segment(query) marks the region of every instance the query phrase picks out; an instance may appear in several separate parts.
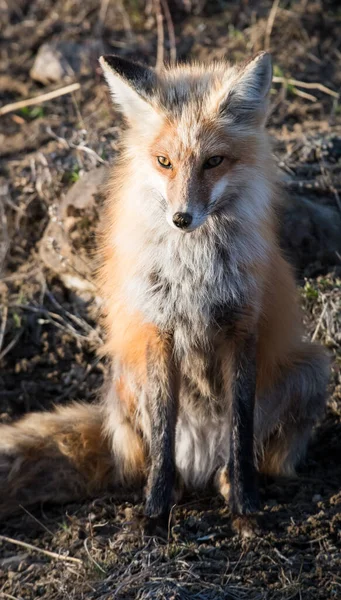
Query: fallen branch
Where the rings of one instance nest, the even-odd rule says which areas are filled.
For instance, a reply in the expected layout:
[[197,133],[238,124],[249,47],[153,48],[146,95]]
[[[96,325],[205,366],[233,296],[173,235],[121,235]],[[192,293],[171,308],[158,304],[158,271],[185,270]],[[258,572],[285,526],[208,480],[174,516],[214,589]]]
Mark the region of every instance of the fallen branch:
[[44,554],[52,558],[59,560],[68,561],[83,565],[83,561],[80,559],[60,554],[43,549],[25,542],[20,541],[6,536],[0,535],[0,541],[7,542],[19,546],[30,549],[37,552]]
[[0,107],[0,116],[17,110],[25,107],[30,106],[36,105],[61,96],[75,91],[81,88],[79,83],[74,83],[69,85],[47,93],[28,99],[5,105],[5,106]]
[[287,85],[291,85],[299,87],[306,89],[318,90],[324,93],[339,99],[339,93],[336,92],[321,84],[317,82],[305,82],[290,78],[286,79],[288,78],[277,76],[273,76],[273,83],[282,83]]
[[317,98],[316,97],[312,95],[302,91],[295,87],[292,87],[292,92],[296,95],[303,98],[313,102],[317,102]]

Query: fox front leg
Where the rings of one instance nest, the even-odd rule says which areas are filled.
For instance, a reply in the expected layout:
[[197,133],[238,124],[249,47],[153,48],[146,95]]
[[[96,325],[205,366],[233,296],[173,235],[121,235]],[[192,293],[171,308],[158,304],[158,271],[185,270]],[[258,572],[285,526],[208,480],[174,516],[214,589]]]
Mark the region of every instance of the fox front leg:
[[[229,465],[226,470],[229,482],[229,500],[233,523],[233,528],[244,536],[251,536],[256,525],[253,518],[249,516],[259,511],[259,497],[254,455],[254,409],[256,386],[256,338],[252,336],[246,339],[236,353],[234,383],[232,396],[230,451]],[[224,481],[223,476],[220,483]]]
[[152,534],[163,533],[167,530],[170,510],[173,500],[175,481],[175,435],[178,401],[177,379],[172,354],[171,341],[167,338],[160,340],[156,348],[148,350],[147,371],[147,398],[149,415],[151,426],[150,453],[150,468],[148,477],[145,510],[147,532]]

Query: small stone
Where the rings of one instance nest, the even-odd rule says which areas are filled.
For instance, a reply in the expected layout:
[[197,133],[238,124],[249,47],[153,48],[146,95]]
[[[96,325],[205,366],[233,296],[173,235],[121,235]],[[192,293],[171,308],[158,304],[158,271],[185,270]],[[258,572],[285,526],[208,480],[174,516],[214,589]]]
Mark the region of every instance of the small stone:
[[72,79],[75,73],[70,64],[63,55],[61,51],[57,49],[55,45],[46,43],[40,47],[34,63],[30,73],[31,78],[45,85],[52,83],[59,82],[65,79]]
[[313,502],[316,503],[322,501],[322,496],[319,494],[315,494],[312,499]]
[[94,63],[95,64],[103,49],[101,43],[97,40],[89,40],[85,43],[81,44],[73,42],[67,41],[44,43],[39,49],[30,73],[31,78],[45,85],[64,81],[66,82],[74,79],[76,75],[92,72]]

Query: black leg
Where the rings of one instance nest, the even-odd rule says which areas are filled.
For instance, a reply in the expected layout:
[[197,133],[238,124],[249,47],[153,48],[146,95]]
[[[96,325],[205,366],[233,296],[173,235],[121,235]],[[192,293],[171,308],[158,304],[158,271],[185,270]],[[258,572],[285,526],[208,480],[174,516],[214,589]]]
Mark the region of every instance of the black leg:
[[172,504],[175,481],[175,433],[177,413],[177,391],[175,383],[175,375],[169,349],[163,345],[158,356],[150,356],[148,362],[148,405],[151,424],[150,463],[150,468],[147,485],[147,492],[145,508],[145,514],[152,520],[148,525],[152,533],[154,523],[156,530],[160,528],[167,529],[170,508]]
[[244,343],[242,348],[237,355],[235,380],[233,392],[232,407],[230,454],[229,470],[230,488],[230,503],[233,516],[242,516],[254,513],[259,509],[259,501],[257,481],[257,475],[254,462],[254,441],[253,437],[254,419],[254,408],[256,384],[256,341],[254,337],[249,337]]

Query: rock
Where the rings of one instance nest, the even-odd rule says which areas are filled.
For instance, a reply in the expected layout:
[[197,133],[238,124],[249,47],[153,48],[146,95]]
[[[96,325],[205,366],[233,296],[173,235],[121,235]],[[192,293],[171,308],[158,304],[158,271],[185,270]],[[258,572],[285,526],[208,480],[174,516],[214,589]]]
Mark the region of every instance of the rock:
[[47,43],[41,46],[39,50],[32,68],[31,69],[30,74],[31,78],[46,85],[50,83],[58,82],[63,80],[72,79],[75,74],[71,66],[58,49]]
[[99,57],[103,50],[101,42],[94,40],[90,40],[83,44],[67,41],[53,42],[43,44],[39,49],[34,63],[30,73],[31,78],[45,85],[62,81],[67,82],[72,80],[78,75],[93,71],[96,60]]
[[96,198],[101,196],[101,187],[107,178],[108,172],[108,167],[102,166],[86,173],[73,185],[61,201],[51,207],[49,223],[40,242],[39,250],[40,258],[47,267],[59,276],[67,288],[77,292],[81,295],[95,292],[95,287],[93,283],[93,264],[94,234],[98,218]]

